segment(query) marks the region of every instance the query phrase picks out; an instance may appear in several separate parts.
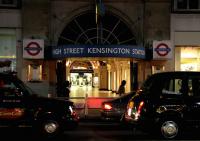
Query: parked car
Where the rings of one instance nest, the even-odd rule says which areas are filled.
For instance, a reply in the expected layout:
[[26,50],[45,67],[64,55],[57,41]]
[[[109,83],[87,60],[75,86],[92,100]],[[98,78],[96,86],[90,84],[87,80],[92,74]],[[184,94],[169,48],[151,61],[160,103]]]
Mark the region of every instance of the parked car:
[[57,135],[65,130],[70,129],[74,129],[78,126],[79,118],[76,113],[73,109],[74,105],[73,102],[66,100],[60,100],[55,98],[41,97],[37,95],[19,79],[17,78],[16,74],[12,73],[0,73],[0,127],[32,127],[32,129],[37,129],[34,131],[39,131],[38,133],[45,136],[52,137]]
[[102,102],[101,111],[101,118],[104,120],[116,120],[120,121],[120,120],[126,109],[128,102],[133,96],[135,94],[134,90],[133,92],[128,93],[116,98]]
[[158,73],[151,76],[146,80],[141,88],[141,90],[137,92],[135,96],[129,101],[125,115],[125,119],[128,123],[132,125],[132,127],[137,129],[141,129],[155,135],[160,135],[165,138],[172,139],[177,137],[183,133],[184,129],[197,128],[199,131],[200,123],[200,72],[164,72],[162,73]]

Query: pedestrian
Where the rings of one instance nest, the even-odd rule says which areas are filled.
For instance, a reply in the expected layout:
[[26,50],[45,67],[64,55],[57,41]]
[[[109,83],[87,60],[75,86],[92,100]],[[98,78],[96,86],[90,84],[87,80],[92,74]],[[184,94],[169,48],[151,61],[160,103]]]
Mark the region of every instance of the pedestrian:
[[119,95],[120,96],[125,93],[125,90],[126,80],[122,80],[121,82],[121,86],[120,84],[117,94],[118,92]]
[[66,98],[69,99],[70,95],[70,82],[68,80],[64,82],[64,84],[63,88],[64,86],[63,91],[64,89],[63,93]]

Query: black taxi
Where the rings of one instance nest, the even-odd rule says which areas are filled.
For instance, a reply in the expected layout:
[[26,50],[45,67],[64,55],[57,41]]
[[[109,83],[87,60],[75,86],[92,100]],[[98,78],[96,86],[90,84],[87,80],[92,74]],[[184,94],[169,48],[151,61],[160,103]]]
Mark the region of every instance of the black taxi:
[[34,129],[39,133],[46,136],[50,137],[55,136],[64,131],[70,129],[74,129],[78,126],[79,118],[76,113],[73,109],[74,105],[72,101],[66,100],[62,100],[54,98],[41,97],[36,94],[19,79],[17,77],[15,73],[0,73],[0,127],[30,127]]
[[138,90],[136,95],[129,101],[125,115],[126,122],[130,123],[134,129],[141,129],[148,132],[158,136],[158,135],[165,138],[170,139],[176,138],[183,133],[184,129],[194,129],[199,130],[200,124],[200,72],[190,72],[177,71],[173,72],[164,72],[151,75],[143,84],[140,90]]

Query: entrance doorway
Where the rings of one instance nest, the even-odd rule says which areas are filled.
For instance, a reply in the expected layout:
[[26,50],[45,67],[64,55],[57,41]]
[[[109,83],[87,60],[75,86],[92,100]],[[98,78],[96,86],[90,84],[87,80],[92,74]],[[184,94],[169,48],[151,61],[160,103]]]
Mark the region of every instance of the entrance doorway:
[[66,67],[66,72],[64,72],[66,75],[65,79],[71,82],[72,94],[74,89],[75,90],[76,90],[80,88],[84,91],[83,87],[91,90],[92,91],[108,91],[112,93],[116,92],[122,80],[126,80],[127,82],[126,89],[128,93],[131,89],[131,79],[130,81],[131,73],[130,64],[130,59],[126,58],[104,58],[104,61],[102,61],[102,58],[89,58],[93,61],[91,61],[90,62],[88,58],[67,58],[65,67]]
[[[130,45],[137,46],[136,38],[126,21],[112,13],[107,11],[102,19],[100,24],[97,24],[94,18],[95,16],[95,12],[91,10],[92,11],[86,11],[80,14],[75,16],[66,26],[62,31],[58,40],[57,46],[62,47],[66,45],[75,45],[65,50],[66,53],[69,52],[76,54],[80,53],[83,49],[76,50],[74,46],[79,45],[83,45],[82,47],[92,46],[94,47],[89,51],[93,50],[95,55],[96,48],[93,46],[100,45],[102,46],[107,45],[115,45],[111,47],[116,49],[111,51],[113,54],[117,54],[116,51],[119,51],[116,45]],[[93,89],[97,89],[101,91],[105,91],[116,92],[122,80],[127,80],[126,89],[127,92],[131,90],[131,85],[134,79],[134,83],[137,83],[135,77],[132,79],[130,64],[133,60],[133,58],[125,58],[127,56],[123,56],[124,58],[118,58],[118,56],[107,57],[98,55],[94,57],[89,57],[84,55],[82,56],[75,56],[71,57],[65,56],[68,58],[63,58],[66,62],[66,69],[65,73],[66,75],[65,79],[71,81],[72,87],[82,87],[89,86]],[[100,51],[105,52],[111,48],[106,48]],[[126,50],[122,50],[122,54],[126,55]],[[138,72],[134,73],[136,76]]]

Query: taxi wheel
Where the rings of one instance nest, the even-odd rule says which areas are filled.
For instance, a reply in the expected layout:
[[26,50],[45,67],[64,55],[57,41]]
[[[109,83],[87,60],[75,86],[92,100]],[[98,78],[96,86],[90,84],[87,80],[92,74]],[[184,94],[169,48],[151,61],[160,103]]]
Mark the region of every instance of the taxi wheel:
[[43,121],[41,125],[42,134],[45,136],[50,137],[54,137],[60,133],[60,127],[59,123],[55,120],[45,120],[47,121]]
[[174,120],[163,120],[160,124],[160,130],[163,137],[167,139],[172,139],[176,138],[179,134],[180,130],[178,122]]

